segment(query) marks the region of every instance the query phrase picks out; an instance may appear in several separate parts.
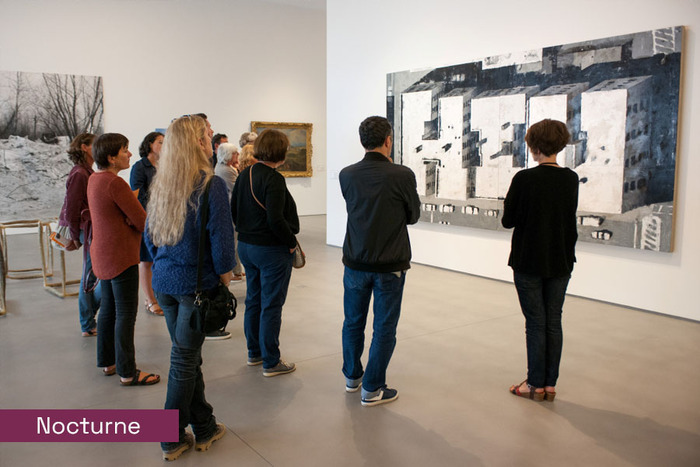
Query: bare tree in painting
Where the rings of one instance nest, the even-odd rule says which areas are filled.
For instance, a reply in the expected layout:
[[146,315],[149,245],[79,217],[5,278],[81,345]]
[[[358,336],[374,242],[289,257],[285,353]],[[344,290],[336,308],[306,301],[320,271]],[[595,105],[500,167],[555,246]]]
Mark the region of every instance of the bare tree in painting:
[[6,100],[0,103],[0,107],[4,107],[7,111],[0,113],[0,139],[5,139],[12,135],[18,135],[25,128],[20,128],[20,122],[21,112],[23,105],[22,100],[25,90],[21,72],[16,72],[14,79],[8,85],[10,91]]
[[42,74],[44,89],[42,95],[43,100],[38,117],[47,131],[52,132],[56,135],[65,135],[71,139],[83,132],[96,132],[101,126],[103,110],[102,97],[102,77],[93,77],[74,75]]
[[59,212],[65,193],[65,179],[72,166],[65,151],[69,141],[81,132],[101,133],[103,115],[102,94],[102,81],[100,77],[0,71],[0,218],[9,220],[26,218],[28,212],[33,218],[48,219],[53,217]]

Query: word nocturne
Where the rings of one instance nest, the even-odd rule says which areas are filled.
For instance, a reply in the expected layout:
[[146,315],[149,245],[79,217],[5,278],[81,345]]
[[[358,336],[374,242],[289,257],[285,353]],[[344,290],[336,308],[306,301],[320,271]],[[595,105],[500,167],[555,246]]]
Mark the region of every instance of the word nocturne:
[[81,421],[75,421],[65,422],[59,421],[51,422],[51,417],[37,417],[37,434],[42,435],[60,435],[66,433],[70,435],[128,435],[126,434],[135,435],[139,434],[141,428],[139,423],[134,421],[128,423],[123,421],[90,421],[83,417]]

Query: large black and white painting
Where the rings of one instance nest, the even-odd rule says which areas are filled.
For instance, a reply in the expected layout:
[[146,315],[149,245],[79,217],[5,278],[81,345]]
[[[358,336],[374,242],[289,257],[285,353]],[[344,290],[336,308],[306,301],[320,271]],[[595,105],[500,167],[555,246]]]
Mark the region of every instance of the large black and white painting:
[[475,62],[420,71],[397,72],[387,75],[387,115],[395,129],[394,162],[408,166],[415,172],[423,211],[420,221],[500,230],[503,201],[515,172],[534,165],[523,138],[529,125],[548,117],[565,122],[573,136],[569,145],[559,155],[559,163],[576,171],[581,181],[578,207],[579,239],[604,244],[671,252],[682,39],[682,26],[489,57]]
[[0,71],[0,220],[35,219],[49,220],[58,216],[65,194],[65,182],[72,165],[66,152],[72,139],[82,132],[102,133],[103,105],[102,77],[91,76]]

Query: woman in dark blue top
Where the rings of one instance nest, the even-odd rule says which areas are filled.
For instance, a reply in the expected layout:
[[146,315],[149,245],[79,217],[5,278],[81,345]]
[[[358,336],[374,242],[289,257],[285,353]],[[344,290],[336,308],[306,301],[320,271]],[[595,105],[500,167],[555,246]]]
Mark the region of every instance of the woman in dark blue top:
[[545,119],[530,126],[525,138],[532,155],[538,166],[518,172],[513,178],[505,200],[502,225],[507,228],[514,228],[511,251],[508,263],[514,271],[514,282],[526,323],[526,339],[528,363],[527,379],[519,384],[511,386],[510,391],[516,395],[540,401],[544,399],[554,400],[562,348],[562,336],[561,315],[566,291],[575,260],[575,244],[577,239],[576,214],[578,199],[578,175],[571,170],[558,165],[556,156],[568,143],[570,135],[564,123],[554,120]]
[[[153,285],[158,301],[163,308],[172,343],[171,360],[165,409],[179,409],[179,442],[161,442],[164,460],[174,460],[194,445],[198,451],[207,450],[213,442],[224,436],[227,427],[216,422],[211,405],[205,400],[201,350],[205,337],[204,330],[191,327],[197,281],[198,249],[202,198],[206,185],[210,183],[208,198],[209,216],[206,225],[206,249],[202,264],[201,290],[208,291],[216,287],[218,283],[229,284],[235,264],[233,242],[233,228],[229,214],[230,208],[225,181],[213,175],[211,163],[211,134],[204,119],[198,116],[184,116],[174,121],[167,130],[161,156],[162,163],[151,187],[145,238],[146,244],[153,259]],[[184,429],[191,424],[196,441]]]
[[[131,168],[130,185],[144,209],[146,209],[149,197],[149,191],[152,180],[155,175],[164,137],[160,132],[151,132],[144,139],[139,148],[140,160]],[[163,312],[156,300],[151,283],[152,277],[152,259],[143,241],[142,240],[140,252],[139,277],[141,288],[146,296],[145,304],[146,310],[154,314],[162,316]]]

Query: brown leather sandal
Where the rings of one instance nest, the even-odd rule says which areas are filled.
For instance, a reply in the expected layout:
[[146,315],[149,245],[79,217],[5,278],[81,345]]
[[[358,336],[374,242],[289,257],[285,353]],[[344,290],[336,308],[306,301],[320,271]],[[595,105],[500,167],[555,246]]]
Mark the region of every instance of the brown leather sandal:
[[554,400],[556,396],[556,391],[549,391],[545,390],[544,400],[549,401],[554,401]]
[[162,309],[159,305],[158,303],[153,303],[149,304],[148,302],[145,302],[145,306],[147,311],[155,315],[159,316],[163,316],[164,314],[163,310]]
[[517,396],[526,398],[537,401],[543,401],[545,396],[545,392],[536,392],[534,387],[528,384],[529,392],[521,392],[520,389],[523,383],[527,383],[527,380],[524,381],[516,385],[511,386],[509,391],[513,394]]

